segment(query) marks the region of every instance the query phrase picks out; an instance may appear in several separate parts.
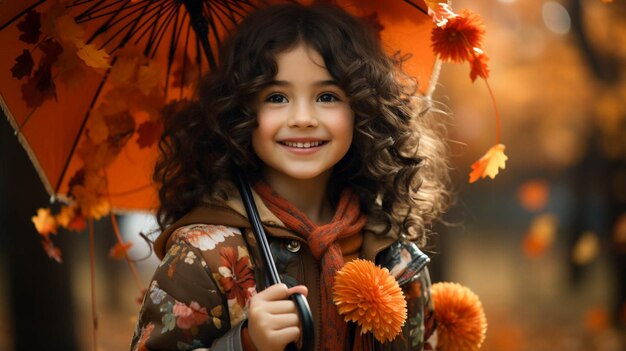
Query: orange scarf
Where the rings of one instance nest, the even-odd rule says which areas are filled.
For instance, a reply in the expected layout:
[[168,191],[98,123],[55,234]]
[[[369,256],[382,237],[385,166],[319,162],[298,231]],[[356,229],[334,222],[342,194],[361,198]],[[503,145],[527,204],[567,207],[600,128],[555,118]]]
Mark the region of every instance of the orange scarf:
[[367,217],[361,213],[358,196],[348,188],[343,190],[333,218],[330,223],[323,225],[317,225],[291,203],[276,193],[265,182],[259,182],[254,185],[255,191],[259,194],[270,211],[276,215],[287,227],[297,233],[306,240],[313,256],[320,261],[321,269],[320,275],[321,289],[321,334],[322,350],[345,350],[345,345],[347,334],[347,325],[339,314],[333,301],[332,290],[335,274],[344,264],[341,248],[337,240],[359,234],[366,223]]

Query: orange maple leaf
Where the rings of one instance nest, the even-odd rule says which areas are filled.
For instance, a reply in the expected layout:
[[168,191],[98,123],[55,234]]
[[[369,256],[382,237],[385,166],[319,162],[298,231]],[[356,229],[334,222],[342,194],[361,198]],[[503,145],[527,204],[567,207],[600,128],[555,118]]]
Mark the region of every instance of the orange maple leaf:
[[110,57],[104,49],[98,50],[95,45],[91,44],[82,46],[77,52],[77,55],[84,61],[87,66],[94,68],[109,68],[110,66],[109,61]]
[[499,173],[499,169],[505,169],[505,161],[509,158],[504,154],[505,146],[502,144],[497,144],[489,149],[485,155],[484,155],[470,167],[473,169],[469,176],[469,182],[472,183],[480,178],[484,178],[488,176],[493,179]]
[[129,242],[121,243],[123,242],[118,242],[114,247],[110,249],[109,253],[109,257],[118,260],[124,259],[129,249],[133,246],[133,242]]
[[554,241],[556,235],[558,220],[554,215],[548,214],[544,214],[534,218],[530,226],[529,230],[523,238],[522,247],[523,252],[527,258],[535,258],[539,257],[551,247]]
[[53,243],[50,239],[46,238],[46,239],[42,240],[42,245],[48,257],[53,259],[59,263],[62,263],[61,250],[53,244]]
[[523,208],[529,211],[536,212],[545,208],[548,202],[550,189],[547,181],[543,179],[534,179],[525,182],[518,188],[518,199]]
[[55,218],[58,224],[63,227],[67,229],[72,230],[79,232],[85,229],[86,225],[85,219],[81,212],[76,203],[68,206],[63,206],[59,214]]
[[56,221],[49,208],[39,208],[37,214],[37,215],[32,217],[31,220],[33,222],[38,233],[48,239],[49,233],[56,234],[57,232],[57,225]]

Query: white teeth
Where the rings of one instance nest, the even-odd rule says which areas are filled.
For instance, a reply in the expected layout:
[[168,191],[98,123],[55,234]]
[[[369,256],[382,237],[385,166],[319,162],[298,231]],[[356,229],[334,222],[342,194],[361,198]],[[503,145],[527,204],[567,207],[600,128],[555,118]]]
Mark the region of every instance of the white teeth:
[[308,148],[320,146],[320,145],[324,143],[322,141],[306,142],[295,142],[283,141],[282,144],[283,144],[290,147],[299,148]]

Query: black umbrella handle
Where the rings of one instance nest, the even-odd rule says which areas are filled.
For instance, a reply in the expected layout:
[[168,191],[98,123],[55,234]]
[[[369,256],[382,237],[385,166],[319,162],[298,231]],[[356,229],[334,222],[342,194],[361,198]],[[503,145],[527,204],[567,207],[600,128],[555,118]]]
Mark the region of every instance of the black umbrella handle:
[[[272,256],[269,244],[258,213],[250,187],[247,181],[240,172],[236,172],[237,184],[254,234],[259,248],[260,256],[263,262],[266,272],[269,285],[281,284],[279,275]],[[314,327],[312,315],[307,300],[302,294],[294,293],[289,298],[294,302],[299,315],[302,328],[301,351],[312,351],[314,346]],[[294,343],[290,343],[285,350],[291,351],[299,349]]]

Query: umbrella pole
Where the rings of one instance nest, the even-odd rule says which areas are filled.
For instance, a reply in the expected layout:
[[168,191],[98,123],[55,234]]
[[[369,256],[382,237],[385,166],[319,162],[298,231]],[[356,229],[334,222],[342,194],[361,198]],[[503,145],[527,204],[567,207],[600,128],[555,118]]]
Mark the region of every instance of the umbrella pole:
[[204,17],[202,9],[202,2],[197,0],[182,0],[183,3],[190,17],[190,23],[201,43],[204,53],[209,65],[210,70],[214,70],[217,66],[211,50],[208,38],[208,20]]
[[[238,187],[255,237],[263,265],[269,285],[279,284],[281,283],[278,271],[275,265],[267,238],[260,219],[249,184],[240,172],[236,172],[236,178]],[[301,340],[301,351],[312,351],[315,343],[313,318],[306,298],[302,294],[296,293],[288,297],[295,303],[300,319],[302,333]],[[299,350],[294,343],[290,343],[285,350],[292,351]]]

